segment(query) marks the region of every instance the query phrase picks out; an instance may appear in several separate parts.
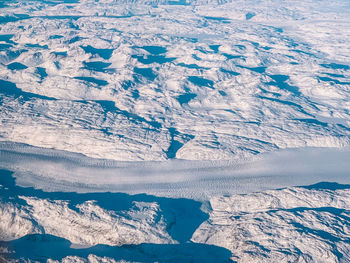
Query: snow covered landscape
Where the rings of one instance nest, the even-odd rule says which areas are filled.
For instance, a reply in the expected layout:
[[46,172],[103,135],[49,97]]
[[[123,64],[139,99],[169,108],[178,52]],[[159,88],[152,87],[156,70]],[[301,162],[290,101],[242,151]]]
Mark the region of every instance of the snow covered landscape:
[[346,0],[265,0],[2,0],[0,7],[0,262],[350,262],[350,2]]

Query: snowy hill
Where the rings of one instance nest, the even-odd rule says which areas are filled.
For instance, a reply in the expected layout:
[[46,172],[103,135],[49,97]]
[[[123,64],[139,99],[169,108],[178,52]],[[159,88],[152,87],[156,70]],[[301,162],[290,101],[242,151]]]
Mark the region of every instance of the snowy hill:
[[324,1],[189,0],[2,0],[0,8],[0,261],[29,262],[350,262],[349,202],[350,136],[350,6],[348,0]]
[[284,148],[307,147],[343,147],[349,145],[349,115],[348,106],[349,74],[349,19],[345,11],[349,10],[348,1],[337,1],[329,8],[326,0],[317,4],[312,1],[295,4],[283,1],[272,1],[257,4],[253,1],[238,1],[222,4],[192,2],[187,6],[152,4],[123,4],[113,1],[54,1],[16,1],[6,2],[2,10],[0,72],[2,101],[1,110],[1,140],[82,153],[94,157],[122,160],[163,160],[175,158],[194,160],[204,160],[240,158]]

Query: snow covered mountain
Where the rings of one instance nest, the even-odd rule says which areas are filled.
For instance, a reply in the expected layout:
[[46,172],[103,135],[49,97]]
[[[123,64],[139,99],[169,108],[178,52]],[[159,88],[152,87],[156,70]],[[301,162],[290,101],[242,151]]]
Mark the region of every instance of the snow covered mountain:
[[323,0],[292,1],[226,0],[2,0],[0,4],[0,173],[0,259],[24,262],[303,262],[350,262],[349,172],[350,166],[350,4],[348,0],[327,1]]
[[163,160],[175,158],[194,160],[232,159],[280,149],[310,146],[319,147],[343,147],[349,145],[349,107],[348,103],[349,79],[349,35],[348,1],[337,1],[328,9],[328,1],[298,3],[281,1],[236,1],[224,4],[193,2],[189,5],[135,4],[123,4],[113,1],[5,1],[1,11],[1,97],[1,140],[19,142],[37,146],[81,153],[94,157],[122,160]]

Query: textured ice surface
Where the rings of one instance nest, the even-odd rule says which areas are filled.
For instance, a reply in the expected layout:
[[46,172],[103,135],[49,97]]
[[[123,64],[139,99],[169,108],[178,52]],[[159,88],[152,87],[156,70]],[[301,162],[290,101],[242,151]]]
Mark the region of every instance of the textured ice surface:
[[341,147],[349,145],[349,80],[350,35],[349,2],[344,0],[329,1],[178,1],[18,1],[8,1],[1,7],[0,32],[0,78],[1,114],[0,139],[81,153],[94,157],[133,161],[138,160],[162,160],[176,158],[192,160],[217,160],[248,156],[283,148],[304,147]]
[[0,205],[0,262],[4,258],[31,262],[349,262],[350,248],[349,216],[350,72],[350,6],[348,0],[325,1],[187,0],[0,0],[0,169]]
[[[122,259],[131,262],[227,262],[232,261],[249,262],[347,262],[350,248],[349,175],[349,149],[324,149],[316,148],[288,150],[261,155],[252,159],[227,161],[192,161],[178,160],[159,162],[124,162],[90,158],[79,154],[10,143],[1,143],[0,167],[7,169],[0,171],[0,238],[6,242],[0,243],[4,257],[37,260],[47,259],[68,262],[75,260],[83,262],[117,262]],[[301,187],[282,188],[282,186],[305,185]],[[202,202],[178,197],[196,198]],[[319,181],[335,181],[339,183],[323,182]],[[154,196],[139,193],[155,194]],[[276,190],[265,189],[280,188]]]
[[314,184],[321,181],[335,181],[339,183],[350,183],[349,173],[350,167],[350,148],[336,149],[314,148],[299,149],[278,151],[240,160],[220,161],[201,161],[171,160],[159,162],[125,162],[110,160],[96,159],[73,153],[10,143],[0,143],[0,167],[14,172],[17,184],[23,186],[32,186],[49,191],[100,192],[107,191],[134,194],[146,193],[166,197],[177,198],[182,197],[205,201],[213,196],[236,193],[247,193],[290,186]]

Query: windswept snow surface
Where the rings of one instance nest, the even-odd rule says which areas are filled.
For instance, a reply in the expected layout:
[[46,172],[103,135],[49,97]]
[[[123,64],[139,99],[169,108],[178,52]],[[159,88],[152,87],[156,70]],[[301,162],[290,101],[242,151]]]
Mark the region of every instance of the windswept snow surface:
[[1,90],[0,121],[0,139],[80,153],[93,157],[128,161],[161,160],[176,158],[192,160],[218,160],[244,157],[285,148],[308,147],[343,147],[349,145],[350,125],[349,101],[350,71],[350,8],[348,0],[326,1],[159,1],[42,1],[3,1],[0,19],[0,84]]
[[0,2],[0,236],[0,261],[29,262],[325,262],[350,262],[350,186],[350,5],[348,0],[264,1],[248,0],[4,0]]

